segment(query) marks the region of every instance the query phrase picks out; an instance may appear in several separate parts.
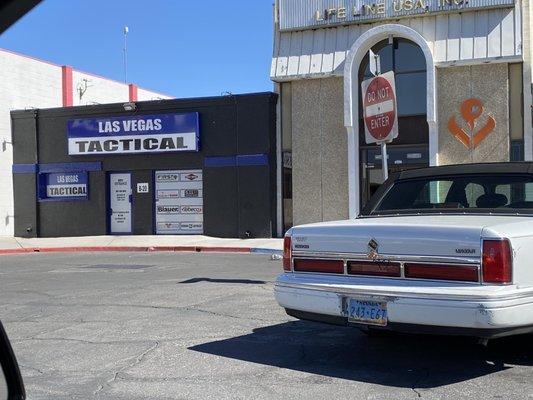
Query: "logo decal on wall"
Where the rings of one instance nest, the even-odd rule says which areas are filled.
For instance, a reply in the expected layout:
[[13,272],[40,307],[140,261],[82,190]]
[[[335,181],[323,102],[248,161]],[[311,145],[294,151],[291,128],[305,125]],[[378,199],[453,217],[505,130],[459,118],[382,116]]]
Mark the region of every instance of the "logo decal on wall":
[[483,104],[479,99],[471,98],[466,100],[461,104],[460,111],[462,117],[469,127],[470,129],[470,133],[468,133],[461,127],[457,123],[454,116],[451,117],[448,122],[448,128],[452,135],[466,147],[470,149],[476,148],[495,128],[496,122],[493,116],[489,114],[484,125],[477,129],[477,120],[483,113]]

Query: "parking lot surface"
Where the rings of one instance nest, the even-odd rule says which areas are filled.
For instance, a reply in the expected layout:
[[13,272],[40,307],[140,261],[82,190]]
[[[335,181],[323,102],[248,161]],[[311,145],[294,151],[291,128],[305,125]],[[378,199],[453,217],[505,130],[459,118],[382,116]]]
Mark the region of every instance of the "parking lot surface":
[[522,399],[533,398],[533,335],[492,341],[486,349],[469,339],[432,336],[389,335],[370,337],[353,328],[343,328],[298,321],[287,316],[274,302],[272,282],[281,269],[280,260],[272,261],[268,255],[236,254],[151,253],[56,253],[0,256],[0,316],[10,337],[21,368],[29,399],[372,399]]

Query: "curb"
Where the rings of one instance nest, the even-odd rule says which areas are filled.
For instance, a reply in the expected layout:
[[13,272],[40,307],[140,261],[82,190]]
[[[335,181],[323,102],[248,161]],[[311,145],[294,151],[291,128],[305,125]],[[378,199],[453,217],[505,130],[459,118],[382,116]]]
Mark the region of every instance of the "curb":
[[226,253],[246,253],[269,254],[281,254],[280,250],[260,248],[240,247],[201,246],[79,246],[75,247],[35,247],[11,249],[0,249],[0,255],[9,254],[47,253],[52,253],[59,252],[63,253],[86,252],[200,252],[207,253],[211,252]]

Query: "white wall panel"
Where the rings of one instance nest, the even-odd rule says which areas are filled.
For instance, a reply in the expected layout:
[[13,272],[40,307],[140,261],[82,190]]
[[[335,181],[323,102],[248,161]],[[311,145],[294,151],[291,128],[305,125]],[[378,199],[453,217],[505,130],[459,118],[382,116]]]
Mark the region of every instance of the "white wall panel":
[[333,71],[334,71],[341,67],[345,59],[346,54],[346,50],[348,47],[348,43],[349,27],[340,27],[337,31],[335,49],[334,62],[333,67]]
[[503,16],[501,24],[501,56],[509,56],[514,55],[515,51],[515,35],[514,26],[515,22],[513,10],[502,10],[502,14]]
[[447,50],[447,59],[458,60],[460,59],[460,47],[461,29],[461,25],[462,15],[458,14],[453,14],[448,16],[448,27]]
[[314,32],[313,39],[313,50],[311,56],[310,73],[313,74],[313,73],[318,74],[322,72],[322,61],[324,49],[325,37],[325,29],[321,29]]
[[299,31],[292,33],[291,38],[290,49],[290,53],[288,61],[288,66],[287,71],[288,75],[293,75],[298,74],[299,62],[300,58],[297,54],[301,54],[302,42],[302,38],[303,32]]
[[[116,81],[112,81],[102,77],[74,70],[72,74],[72,79],[74,92],[73,97],[73,106],[82,105],[101,104],[119,102],[129,99],[129,90],[127,85]],[[77,88],[83,88],[87,83],[87,90],[81,95]]]
[[489,13],[488,31],[487,38],[488,45],[487,54],[488,57],[497,57],[501,56],[501,27],[502,17],[501,10],[494,10]]
[[301,52],[297,54],[300,58],[298,71],[298,75],[306,75],[310,73],[311,59],[311,55],[313,52],[314,31],[303,31],[302,41]]
[[489,14],[488,11],[482,11],[475,13],[474,24],[475,28],[474,37],[474,59],[481,59],[487,57],[487,39],[489,30],[488,27],[488,18]]
[[436,17],[435,21],[436,27],[436,35],[434,47],[434,58],[436,62],[441,62],[447,60],[447,50],[448,28],[448,17],[444,15]]
[[173,97],[166,95],[152,91],[141,88],[138,88],[138,101],[148,101],[153,100],[170,99]]
[[290,54],[291,46],[291,36],[293,35],[289,33],[288,35],[281,35],[280,38],[279,50],[279,54],[277,58],[276,75],[279,76],[286,76],[287,74],[288,62],[288,58]]
[[[0,49],[0,188],[0,235],[12,236],[14,232],[12,167],[13,161],[12,145],[7,143],[5,153],[2,148],[2,141],[12,142],[11,135],[11,124],[10,111],[21,109],[62,107],[63,101],[62,70],[61,66]],[[129,92],[128,85],[101,77],[73,70],[73,105],[82,105],[98,103],[124,102],[129,100]],[[139,88],[138,93],[138,100],[148,100],[166,98],[171,98],[165,95]],[[87,79],[87,88],[81,99],[77,88],[77,84],[84,85],[84,79]]]
[[423,28],[421,33],[423,37],[425,37],[428,42],[430,48],[433,53],[434,49],[435,45],[434,45],[436,38],[436,28],[435,17],[427,17],[422,19],[423,23]]
[[339,29],[334,28],[330,29],[325,29],[325,39],[323,55],[322,64],[322,72],[329,72],[334,71],[333,64],[334,66],[334,56],[336,48],[336,38],[338,30]]
[[473,55],[475,27],[475,13],[467,13],[461,17],[461,24],[460,47],[460,60],[469,60],[474,58]]
[[11,142],[11,124],[10,111],[17,109],[58,107],[62,105],[62,74],[60,66],[44,62],[5,51],[0,50],[0,188],[0,235],[12,236],[14,232],[13,192],[12,175],[13,153],[11,144],[7,144],[5,153],[2,147],[2,141]]
[[[520,58],[521,54],[520,10],[509,8],[466,12],[432,16],[400,19],[393,22],[411,27],[421,34],[427,41],[436,63],[459,62],[483,62],[493,58],[510,57]],[[277,64],[276,72],[270,76],[273,80],[294,79],[305,77],[342,74],[344,60],[347,52],[360,35],[373,27],[387,22],[342,26],[295,32],[275,32],[280,38],[280,47],[274,46],[273,64]]]

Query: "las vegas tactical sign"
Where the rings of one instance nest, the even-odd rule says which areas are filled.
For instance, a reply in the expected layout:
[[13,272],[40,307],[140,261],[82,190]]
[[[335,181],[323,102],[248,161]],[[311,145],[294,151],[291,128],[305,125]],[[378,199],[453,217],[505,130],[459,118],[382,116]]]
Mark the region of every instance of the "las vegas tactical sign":
[[390,142],[398,136],[398,125],[396,95],[394,73],[391,71],[366,80],[361,83],[363,108],[363,113],[366,143],[386,143]]
[[72,119],[67,122],[68,136],[68,155],[77,155],[123,154],[176,152],[187,151],[199,151],[199,123],[198,112],[190,113],[174,113],[151,115],[141,115],[84,119]]

